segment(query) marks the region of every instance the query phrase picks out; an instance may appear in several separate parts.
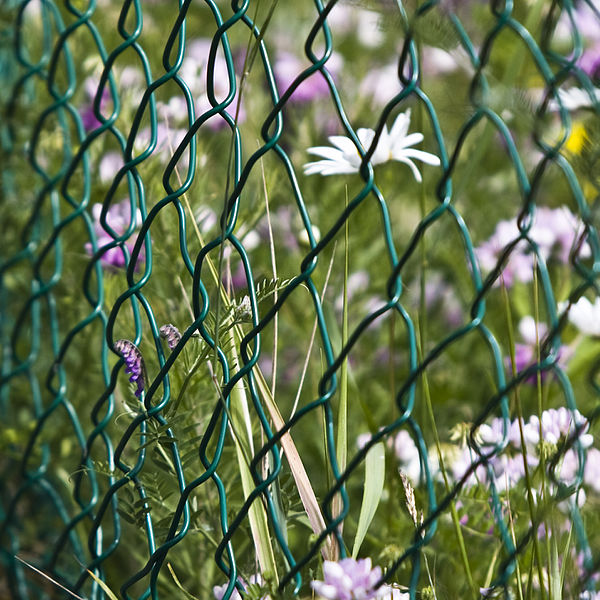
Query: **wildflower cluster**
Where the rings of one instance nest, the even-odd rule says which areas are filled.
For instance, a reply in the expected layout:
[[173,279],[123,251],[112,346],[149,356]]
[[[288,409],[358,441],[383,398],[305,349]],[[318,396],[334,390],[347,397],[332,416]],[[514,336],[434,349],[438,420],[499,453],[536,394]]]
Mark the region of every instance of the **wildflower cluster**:
[[[565,407],[542,411],[541,418],[534,414],[526,421],[515,420],[507,423],[503,418],[495,418],[488,424],[481,425],[476,432],[476,450],[466,445],[450,458],[449,465],[454,478],[457,482],[466,476],[465,484],[468,488],[479,485],[489,486],[493,481],[495,488],[501,491],[513,488],[523,481],[526,464],[532,474],[544,460],[551,479],[568,486],[576,485],[578,472],[582,467],[583,483],[596,493],[600,493],[600,487],[597,476],[600,463],[600,450],[593,447],[593,438],[589,433],[589,423],[577,410],[571,411]],[[581,463],[578,453],[580,447],[585,453],[585,464]],[[474,470],[473,465],[480,462]]]
[[531,282],[534,277],[534,269],[536,262],[545,262],[553,259],[563,264],[568,264],[571,252],[577,250],[578,258],[590,257],[590,249],[586,242],[579,245],[579,237],[583,234],[584,228],[582,222],[565,206],[555,209],[543,207],[536,208],[530,228],[519,228],[517,219],[505,220],[498,223],[493,235],[476,249],[477,256],[484,271],[489,272],[493,270],[506,250],[510,247],[510,252],[507,264],[503,265],[501,273],[501,280],[508,288],[515,282]]

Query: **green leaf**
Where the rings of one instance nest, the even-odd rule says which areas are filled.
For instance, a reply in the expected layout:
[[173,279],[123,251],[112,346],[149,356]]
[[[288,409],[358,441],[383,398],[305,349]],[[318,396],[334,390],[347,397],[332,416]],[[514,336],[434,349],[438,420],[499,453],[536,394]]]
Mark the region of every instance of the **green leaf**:
[[381,498],[383,488],[385,473],[385,448],[383,442],[379,442],[372,447],[368,452],[365,459],[365,483],[363,493],[363,499],[355,538],[352,553],[353,558],[357,557],[361,545],[374,516]]

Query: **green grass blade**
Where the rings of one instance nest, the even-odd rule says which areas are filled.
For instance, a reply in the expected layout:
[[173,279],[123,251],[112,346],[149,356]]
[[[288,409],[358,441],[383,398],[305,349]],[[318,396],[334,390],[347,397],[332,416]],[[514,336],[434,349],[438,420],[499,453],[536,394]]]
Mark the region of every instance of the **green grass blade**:
[[362,543],[375,514],[382,495],[385,475],[385,447],[382,441],[372,447],[368,452],[365,458],[365,481],[362,504],[355,538],[352,553],[353,558],[357,557]]

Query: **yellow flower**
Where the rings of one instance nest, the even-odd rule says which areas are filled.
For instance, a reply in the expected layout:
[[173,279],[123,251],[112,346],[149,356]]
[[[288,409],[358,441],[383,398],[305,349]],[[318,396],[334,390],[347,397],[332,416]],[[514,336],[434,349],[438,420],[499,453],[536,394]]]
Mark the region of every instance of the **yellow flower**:
[[572,154],[579,154],[581,151],[587,138],[586,130],[584,125],[580,122],[575,122],[572,127],[571,132],[564,146],[566,150]]

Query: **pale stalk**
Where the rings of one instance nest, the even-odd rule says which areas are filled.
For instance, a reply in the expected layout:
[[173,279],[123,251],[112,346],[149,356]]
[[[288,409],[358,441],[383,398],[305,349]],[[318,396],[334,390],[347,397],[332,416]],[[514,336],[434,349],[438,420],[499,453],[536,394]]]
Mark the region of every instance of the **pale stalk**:
[[[246,458],[254,455],[250,415],[246,393],[243,382],[239,380],[234,386],[231,392],[230,412],[233,429],[236,433],[234,440],[244,496],[246,500],[256,488]],[[252,503],[248,512],[248,516],[253,539],[261,572],[266,580],[270,578],[277,584],[278,580],[275,559],[271,541],[266,510],[260,498],[258,496]],[[235,342],[234,331],[228,330],[231,338],[231,361],[236,373],[240,368]]]
[[[321,512],[319,504],[297,449],[290,433],[286,432],[281,438],[280,443],[286,457],[302,503],[313,531],[317,535],[327,528]],[[272,396],[268,385],[260,371],[255,371],[258,388],[276,431],[284,428],[285,422]],[[331,534],[326,539],[326,544],[320,549],[325,560],[337,560],[338,554],[335,540]]]

